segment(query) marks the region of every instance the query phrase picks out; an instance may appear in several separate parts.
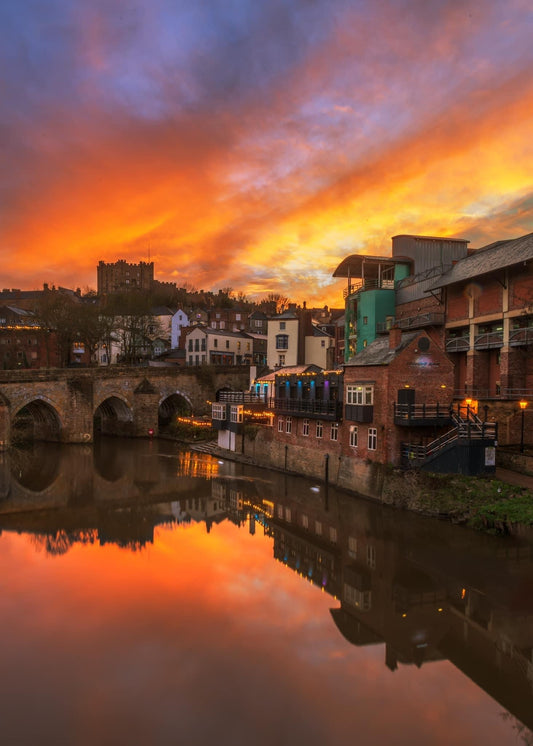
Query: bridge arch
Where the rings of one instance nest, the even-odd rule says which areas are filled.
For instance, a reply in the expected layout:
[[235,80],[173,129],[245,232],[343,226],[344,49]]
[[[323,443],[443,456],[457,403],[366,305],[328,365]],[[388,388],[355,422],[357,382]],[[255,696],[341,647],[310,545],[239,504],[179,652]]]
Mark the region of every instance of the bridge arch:
[[158,415],[159,427],[164,427],[170,425],[175,416],[189,416],[193,414],[193,405],[188,395],[181,391],[177,391],[167,394],[160,398],[159,404]]
[[44,396],[40,395],[35,398],[26,402],[18,407],[14,413],[11,423],[11,438],[12,442],[31,441],[60,441],[63,427],[61,418],[53,402]]
[[132,434],[133,418],[133,412],[128,402],[123,398],[116,395],[111,395],[101,401],[94,411],[93,420],[93,434],[128,435]]

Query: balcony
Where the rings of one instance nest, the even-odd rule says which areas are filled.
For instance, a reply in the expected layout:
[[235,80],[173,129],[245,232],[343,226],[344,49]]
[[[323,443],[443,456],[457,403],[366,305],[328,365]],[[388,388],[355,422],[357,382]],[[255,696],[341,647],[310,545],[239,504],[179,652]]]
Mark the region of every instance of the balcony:
[[470,339],[469,334],[463,336],[453,337],[446,340],[445,346],[447,352],[459,352],[466,351],[470,349]]
[[349,421],[361,423],[373,422],[373,405],[353,404],[345,404],[345,419]]
[[398,319],[390,319],[385,322],[381,322],[377,324],[377,333],[387,333],[391,327],[396,327],[405,330],[417,329],[429,326],[442,326],[445,321],[445,316],[444,312],[429,312],[418,314],[414,316]]
[[331,420],[340,420],[342,413],[342,404],[337,401],[325,401],[306,399],[286,399],[277,397],[271,400],[271,406],[277,414],[285,414],[305,416],[311,418]]
[[394,280],[384,279],[380,280],[376,279],[361,281],[355,283],[351,283],[348,287],[344,289],[343,294],[344,299],[361,292],[380,289],[381,290],[394,290]]
[[483,349],[499,348],[503,346],[503,331],[490,331],[492,332],[487,332],[476,335],[474,341],[474,349],[478,350]]
[[395,425],[406,427],[414,427],[441,426],[449,424],[451,421],[450,407],[437,404],[426,404],[394,403],[394,421]]
[[509,336],[509,346],[523,346],[533,344],[533,326],[529,326],[527,327],[517,328],[510,331]]

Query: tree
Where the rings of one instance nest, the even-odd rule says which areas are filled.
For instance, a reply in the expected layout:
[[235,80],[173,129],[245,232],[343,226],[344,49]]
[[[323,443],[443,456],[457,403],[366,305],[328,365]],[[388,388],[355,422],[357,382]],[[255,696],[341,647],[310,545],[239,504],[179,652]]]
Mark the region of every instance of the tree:
[[151,298],[146,293],[129,291],[130,292],[109,296],[105,311],[107,318],[113,317],[116,321],[111,335],[119,343],[121,361],[127,363],[137,363],[149,353],[146,347],[150,346],[151,353],[151,341],[160,331],[158,323],[151,311]]

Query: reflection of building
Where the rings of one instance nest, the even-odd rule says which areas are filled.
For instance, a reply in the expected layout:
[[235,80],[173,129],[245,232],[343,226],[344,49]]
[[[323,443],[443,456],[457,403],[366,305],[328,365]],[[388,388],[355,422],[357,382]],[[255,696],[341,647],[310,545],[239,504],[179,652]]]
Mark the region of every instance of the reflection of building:
[[340,607],[331,611],[333,620],[343,636],[354,645],[384,645],[384,663],[393,671],[400,665],[422,665],[437,660],[448,659],[526,725],[533,728],[533,603],[530,591],[533,586],[533,551],[529,545],[518,546],[484,536],[457,531],[454,527],[409,516],[404,518],[395,513],[384,513],[376,506],[348,498],[328,500],[281,497],[276,500],[270,532],[274,539],[274,556],[302,576],[320,586],[326,578],[325,591],[340,599]]

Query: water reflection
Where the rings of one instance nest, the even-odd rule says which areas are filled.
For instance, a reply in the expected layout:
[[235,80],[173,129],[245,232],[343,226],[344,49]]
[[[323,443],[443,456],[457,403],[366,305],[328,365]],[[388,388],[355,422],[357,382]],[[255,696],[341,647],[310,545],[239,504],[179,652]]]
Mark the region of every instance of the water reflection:
[[424,667],[446,659],[495,699],[519,725],[515,728],[522,738],[530,737],[519,723],[533,729],[533,545],[527,535],[521,539],[500,539],[380,507],[331,490],[327,495],[305,480],[215,460],[209,456],[187,452],[168,442],[102,441],[96,448],[41,446],[34,451],[1,456],[0,530],[29,533],[34,548],[54,557],[67,554],[74,546],[113,545],[136,552],[152,544],[157,526],[185,529],[193,524],[203,524],[207,533],[223,522],[232,523],[252,535],[259,531],[271,540],[274,559],[335,600],[330,616],[339,634],[354,647],[381,646],[383,665],[393,672],[404,666]]

